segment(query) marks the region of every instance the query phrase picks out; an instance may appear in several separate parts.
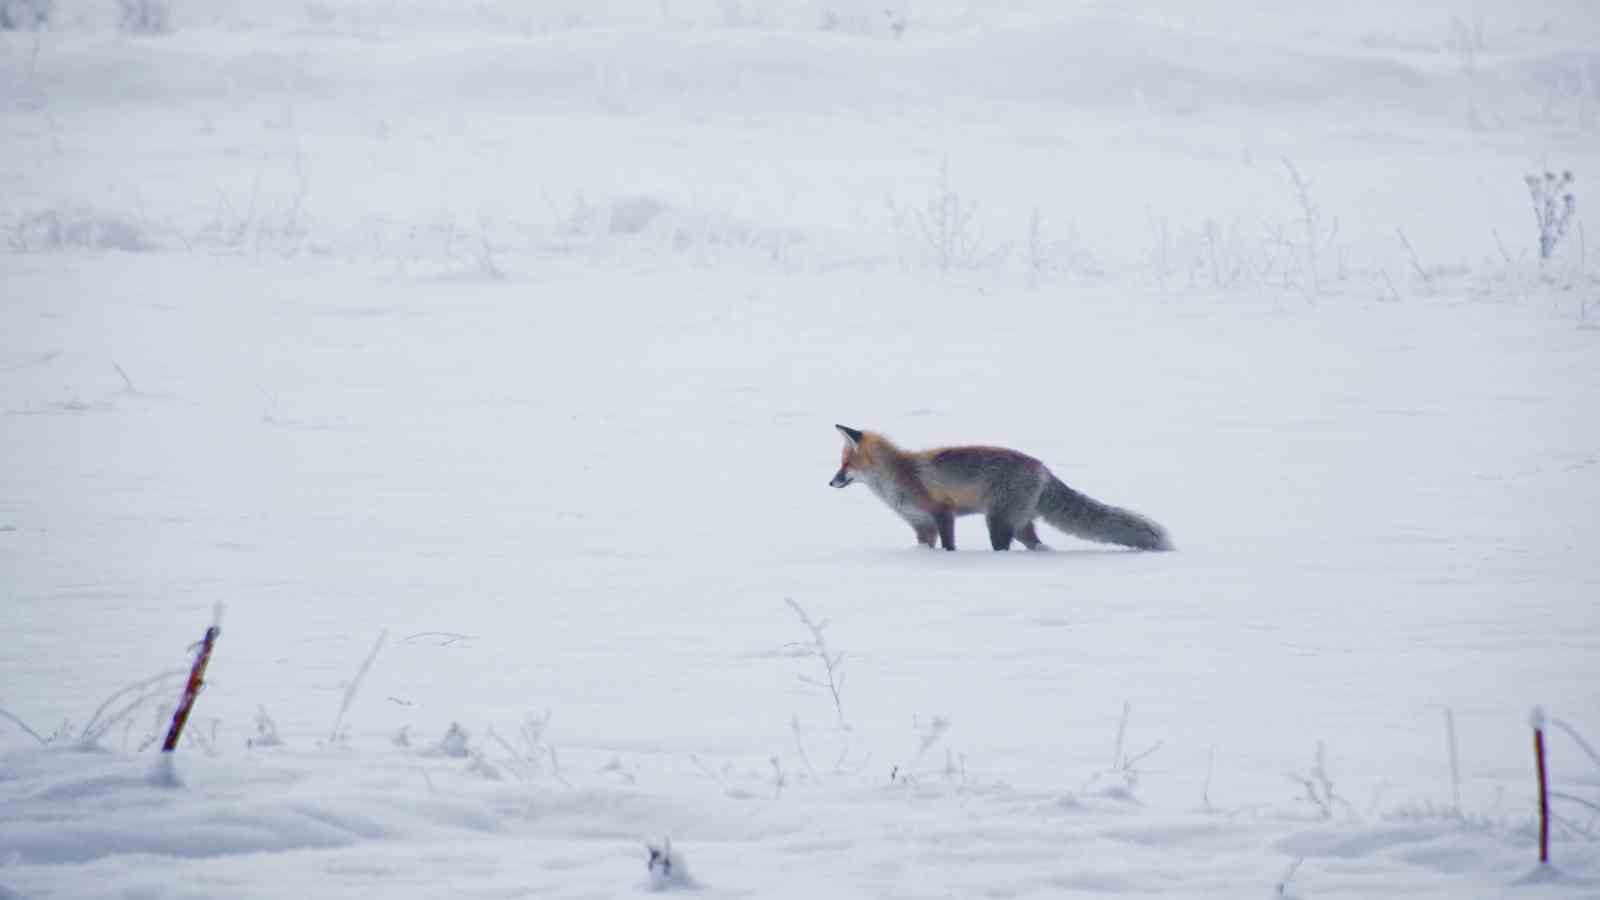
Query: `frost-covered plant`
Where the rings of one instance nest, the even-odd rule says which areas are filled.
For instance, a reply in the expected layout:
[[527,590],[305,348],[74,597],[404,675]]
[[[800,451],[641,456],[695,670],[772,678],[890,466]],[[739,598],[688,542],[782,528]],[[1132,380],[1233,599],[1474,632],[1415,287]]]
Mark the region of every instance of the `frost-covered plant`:
[[1539,229],[1539,244],[1541,261],[1549,260],[1559,242],[1566,233],[1576,209],[1575,196],[1571,189],[1575,179],[1570,171],[1565,171],[1559,176],[1547,171],[1542,178],[1536,175],[1529,175],[1525,178]]
[[647,872],[651,889],[656,891],[678,888],[688,888],[694,885],[685,860],[681,854],[673,849],[670,838],[665,838],[660,845],[647,844]]
[[[1287,289],[1299,284],[1310,294],[1314,289],[1308,274],[1308,255],[1298,234],[1317,234],[1320,248],[1312,251],[1318,258],[1318,272],[1330,267],[1321,262],[1323,253],[1333,253],[1332,268],[1336,277],[1343,277],[1343,260],[1332,242],[1335,230],[1321,225],[1320,213],[1311,210],[1318,229],[1308,233],[1304,230],[1304,208],[1301,220],[1289,222],[1274,220],[1253,221],[1238,216],[1226,221],[1208,218],[1194,224],[1173,221],[1147,206],[1144,214],[1150,237],[1147,261],[1157,287],[1163,291],[1173,288],[1175,279],[1182,278],[1189,288],[1208,288],[1221,291],[1264,286]],[[1104,273],[1092,256],[1081,250],[1077,270],[1092,277]]]
[[1319,741],[1316,746],[1315,763],[1307,774],[1287,773],[1286,777],[1302,786],[1305,793],[1303,798],[1317,810],[1321,818],[1327,819],[1332,817],[1337,807],[1343,805],[1348,811],[1351,807],[1347,800],[1336,793],[1331,779],[1326,770],[1324,744]]
[[1215,767],[1215,748],[1213,744],[1208,753],[1208,764],[1206,776],[1202,788],[1201,809],[1206,812],[1213,812],[1214,808],[1211,802],[1209,794],[1212,779]]
[[935,715],[919,731],[918,751],[913,759],[913,765],[925,755],[927,751],[941,740],[951,727],[951,723],[949,719],[943,716]]
[[490,760],[481,748],[473,746],[471,742],[471,733],[456,722],[452,722],[444,734],[434,744],[419,751],[420,755],[427,757],[445,757],[467,760],[466,771],[489,780],[499,781],[505,779],[500,767]]
[[171,18],[167,0],[118,0],[120,11],[119,27],[125,32],[145,34],[157,34],[166,33],[171,30]]
[[777,24],[770,11],[762,9],[765,4],[747,4],[742,0],[718,0],[718,5],[721,15],[721,25],[730,28],[772,28]]
[[560,203],[548,193],[544,194],[546,203],[554,217],[556,233],[564,236],[579,237],[593,236],[609,226],[601,220],[603,211],[600,205],[590,202],[582,190],[575,192],[570,203]]
[[118,214],[90,209],[67,208],[44,210],[25,216],[15,225],[10,243],[19,250],[51,249],[60,250],[77,248],[100,250],[118,250],[126,252],[143,252],[155,249],[156,245],[143,225]]
[[845,730],[849,728],[842,711],[842,689],[844,682],[843,662],[845,653],[832,651],[826,642],[825,629],[829,623],[826,619],[817,623],[793,598],[784,598],[787,604],[810,634],[810,640],[789,645],[798,647],[807,655],[816,657],[822,667],[824,677],[820,678],[798,674],[799,681],[828,692],[835,709],[838,727]]
[[474,253],[476,268],[479,275],[489,280],[503,280],[505,276],[496,259],[494,249],[489,238],[487,217],[480,217],[479,224],[479,241]]
[[427,754],[461,758],[466,758],[471,754],[470,739],[470,733],[457,723],[452,722],[446,732]]
[[1110,785],[1102,790],[1104,795],[1133,802],[1140,777],[1139,764],[1157,752],[1163,745],[1163,741],[1158,741],[1138,753],[1129,753],[1126,749],[1126,739],[1128,723],[1131,713],[1131,704],[1125,701],[1123,707],[1116,735],[1114,750],[1110,767],[1091,776],[1081,790],[1086,791],[1102,780],[1109,778],[1122,782]]
[[984,254],[981,239],[973,222],[977,203],[963,198],[950,184],[948,160],[941,164],[934,187],[922,207],[911,211],[916,229],[915,233],[928,253],[929,260],[941,273],[977,265]]
[[79,734],[77,740],[78,747],[91,750],[115,726],[126,719],[146,703],[164,696],[188,673],[186,669],[171,669],[128,685],[110,695],[94,712]]
[[528,714],[519,728],[516,746],[502,737],[491,727],[487,732],[488,736],[504,750],[507,756],[504,764],[521,780],[531,780],[539,776],[548,775],[565,784],[566,780],[561,774],[559,754],[555,747],[548,743],[545,736],[551,722],[552,712],[547,709],[542,717]]
[[769,763],[773,771],[772,781],[775,799],[781,798],[782,793],[788,779],[783,770],[780,758],[776,755],[769,757]]
[[[936,715],[924,723],[913,717],[913,727],[917,732],[917,749],[908,763],[891,768],[890,782],[900,782],[915,781],[919,763],[929,750],[940,742],[951,726],[951,722],[946,716]],[[952,758],[947,754],[945,775],[955,774],[956,767]]]
[[275,747],[283,744],[274,721],[266,711],[264,705],[259,705],[255,721],[256,734],[246,742],[248,747]]
[[499,781],[504,780],[504,776],[498,766],[488,759],[483,751],[475,749],[469,753],[468,758],[467,771],[488,780]]
[[[1562,801],[1571,812],[1565,811],[1561,813],[1551,812],[1552,820],[1573,834],[1591,839],[1600,837],[1600,797],[1593,798],[1581,796],[1564,791],[1552,790],[1549,795],[1552,800]],[[1570,724],[1560,719],[1550,720],[1555,727],[1565,733],[1582,751],[1595,767],[1595,776],[1600,777],[1600,753]]]
[[1283,157],[1282,161],[1287,171],[1300,213],[1300,222],[1304,235],[1301,251],[1304,255],[1306,271],[1305,287],[1313,295],[1319,294],[1321,289],[1321,251],[1332,247],[1338,233],[1338,220],[1326,218],[1319,207],[1312,199],[1308,182],[1302,177],[1298,169],[1288,157]]
[[[856,773],[865,768],[870,758],[870,752],[863,754],[860,759],[851,759],[855,747],[848,731],[838,731],[839,738],[836,755],[830,771],[835,775]],[[791,715],[791,731],[794,738],[797,751],[808,774],[814,780],[818,777],[818,773],[812,762],[799,716]]]
[[1381,817],[1385,821],[1420,823],[1425,822],[1434,823],[1447,822],[1458,828],[1486,833],[1502,833],[1511,829],[1512,825],[1502,816],[1482,813],[1467,814],[1451,805],[1425,800],[1416,802],[1407,802],[1384,812]]
[[1059,270],[1089,277],[1104,275],[1104,270],[1094,256],[1083,244],[1077,229],[1069,225],[1064,235],[1057,238],[1046,229],[1040,209],[1035,205],[1030,214],[1027,231],[1026,262],[1030,284],[1035,287],[1046,276]]
[[48,25],[53,11],[53,0],[0,0],[0,30],[21,30],[42,28]]
[[216,757],[220,752],[218,745],[217,735],[220,725],[220,718],[210,717],[208,721],[209,728],[189,727],[183,731],[183,738],[187,743],[198,747],[209,756]]
[[1304,861],[1304,857],[1297,857],[1288,867],[1276,886],[1276,895],[1284,900],[1294,900],[1295,895],[1288,893],[1290,883]]
[[893,0],[887,3],[870,0],[820,0],[818,26],[822,31],[848,33],[863,36],[887,36],[897,39],[903,38],[909,23],[903,0]]

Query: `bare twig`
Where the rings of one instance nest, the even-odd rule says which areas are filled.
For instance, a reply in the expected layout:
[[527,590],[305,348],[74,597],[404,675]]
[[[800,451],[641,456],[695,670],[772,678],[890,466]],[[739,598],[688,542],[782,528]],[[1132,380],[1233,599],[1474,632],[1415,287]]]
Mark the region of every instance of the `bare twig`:
[[1422,280],[1425,286],[1431,290],[1431,277],[1425,268],[1420,262],[1418,255],[1402,228],[1396,226],[1396,232],[1402,244],[1407,251],[1412,268]]
[[1320,211],[1311,199],[1308,184],[1302,177],[1294,163],[1285,155],[1281,159],[1288,172],[1301,213],[1301,220],[1306,236],[1305,248],[1310,279],[1309,284],[1310,292],[1315,295],[1320,293],[1320,280],[1318,254],[1318,246],[1323,241]]
[[422,638],[430,637],[439,638],[434,646],[449,646],[462,641],[468,641],[477,639],[472,635],[442,631],[428,631],[410,635],[402,639],[400,643],[409,643]]
[[1499,234],[1497,229],[1491,229],[1498,251],[1507,265],[1513,264],[1512,258]]
[[1560,719],[1552,719],[1551,723],[1568,735],[1585,753],[1596,766],[1600,768],[1600,755],[1571,725]]
[[1394,302],[1401,302],[1401,298],[1396,289],[1393,281],[1387,270],[1380,270],[1382,275],[1389,290],[1391,300]]
[[1290,772],[1285,776],[1303,786],[1307,801],[1317,808],[1324,819],[1331,818],[1337,806],[1343,803],[1348,810],[1350,806],[1347,800],[1336,793],[1331,778],[1326,771],[1324,743],[1318,741],[1316,748],[1315,765],[1306,776]]
[[1287,897],[1287,889],[1290,882],[1303,862],[1305,858],[1299,857],[1292,862],[1285,873],[1280,880],[1277,886],[1277,894],[1281,897]]
[[46,739],[40,735],[18,717],[12,714],[3,708],[0,708],[0,716],[14,723],[27,734],[32,737],[41,745],[48,743]]
[[807,771],[813,780],[817,780],[817,773],[809,757],[804,741],[801,726],[798,715],[792,715],[791,722],[791,730],[793,734],[798,752]]
[[774,773],[773,782],[775,793],[775,799],[781,798],[782,793],[787,780],[782,768],[781,762],[777,756],[771,756],[769,761]]
[[1449,747],[1449,755],[1451,771],[1454,806],[1458,814],[1462,810],[1460,788],[1460,773],[1456,734],[1453,710],[1445,706],[1444,715]]
[[[113,693],[98,707],[80,733],[79,745],[90,748],[111,728],[142,705],[165,691],[169,682],[187,674],[187,670],[179,668],[167,670],[129,685]],[[122,701],[122,706],[116,707],[118,701]]]
[[347,685],[341,701],[339,710],[330,732],[329,744],[339,743],[343,721],[374,661],[387,639],[389,633],[385,628],[378,637],[372,649],[362,663],[354,677]]
[[698,754],[690,753],[689,758],[690,760],[700,772],[720,786],[726,787],[726,783],[722,777],[703,762]]
[[489,238],[489,224],[487,216],[481,216],[479,220],[479,244],[476,254],[479,274],[483,275],[492,280],[503,280],[506,276],[496,260],[494,250]]
[[1137,765],[1161,749],[1164,742],[1158,741],[1142,751],[1129,755],[1124,748],[1129,719],[1131,715],[1131,703],[1125,701],[1119,721],[1111,764],[1109,768],[1091,775],[1080,790],[1086,790],[1105,776],[1116,776],[1123,781],[1122,787],[1107,789],[1108,793],[1117,793],[1129,800],[1133,799],[1133,792],[1137,787],[1140,775]]
[[113,361],[112,365],[124,382],[126,393],[133,394],[137,394],[138,392],[130,378],[121,366]]
[[1577,804],[1595,812],[1600,813],[1600,804],[1590,800],[1574,795],[1552,790],[1549,794],[1550,799],[1559,799],[1568,801]]
[[1119,768],[1123,755],[1123,747],[1126,729],[1131,710],[1131,704],[1125,700],[1117,730],[1111,768],[1115,769]]

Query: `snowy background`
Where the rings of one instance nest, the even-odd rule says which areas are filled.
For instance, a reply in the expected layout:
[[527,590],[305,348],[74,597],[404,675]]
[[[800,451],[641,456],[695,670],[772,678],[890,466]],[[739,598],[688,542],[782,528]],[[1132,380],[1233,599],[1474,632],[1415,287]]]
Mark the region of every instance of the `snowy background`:
[[[1577,736],[1600,740],[1600,252],[1582,226],[1600,178],[1600,14],[1592,2],[1128,3],[794,0],[551,2],[400,0],[7,0],[0,38],[0,878],[0,897],[613,897],[691,885],[647,873],[645,844],[670,839],[705,897],[1600,897],[1600,763]],[[959,554],[928,553],[868,491],[826,488],[839,456],[834,422],[883,431],[907,447],[976,442],[1017,446],[1093,497],[1142,511],[1171,530],[1178,553],[1127,553],[1044,533],[1056,554],[991,554],[978,518],[958,523]],[[151,776],[183,666],[220,603],[223,631],[170,788]],[[1549,710],[1555,870],[1539,873],[1529,708]],[[1571,170],[1579,209],[1547,261],[1524,176]],[[787,599],[816,621],[843,677],[837,704],[808,631]]]

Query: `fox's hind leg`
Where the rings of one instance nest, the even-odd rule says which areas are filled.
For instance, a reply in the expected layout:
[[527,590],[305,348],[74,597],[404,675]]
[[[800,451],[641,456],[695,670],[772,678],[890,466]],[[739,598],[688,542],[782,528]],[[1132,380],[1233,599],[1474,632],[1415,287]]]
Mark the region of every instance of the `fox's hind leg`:
[[1034,524],[1030,521],[1016,532],[1016,537],[1029,551],[1047,551],[1051,549],[1048,545],[1044,544],[1037,535]]
[[1015,528],[1009,520],[992,513],[985,517],[993,549],[997,551],[1008,551],[1015,535]]
[[1013,539],[1019,539],[1030,551],[1042,547],[1032,523],[1037,505],[1039,491],[1043,488],[1042,482],[1036,489],[1020,496],[1016,493],[1025,490],[1019,487],[1003,493],[987,512],[986,517],[993,549],[997,551],[1008,550]]

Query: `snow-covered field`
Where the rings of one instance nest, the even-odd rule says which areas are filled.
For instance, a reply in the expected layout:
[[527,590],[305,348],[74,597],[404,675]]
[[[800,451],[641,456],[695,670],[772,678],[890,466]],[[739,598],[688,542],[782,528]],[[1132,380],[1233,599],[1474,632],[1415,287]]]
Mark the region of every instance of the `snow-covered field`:
[[[613,897],[682,886],[711,897],[1600,897],[1600,763],[1575,735],[1600,742],[1600,255],[1581,227],[1600,172],[1600,19],[1592,3],[1116,4],[901,2],[176,2],[165,34],[119,32],[114,3],[57,0],[52,27],[0,36],[0,897]],[[990,553],[979,518],[958,523],[959,554],[929,553],[866,489],[828,490],[839,456],[834,422],[886,432],[907,446],[996,442],[1031,452],[1077,489],[1161,521],[1179,552],[1126,553],[1046,533],[1054,554]],[[179,693],[176,675],[98,707],[118,689],[185,665],[221,603],[222,635],[169,787],[152,752]],[[1524,175],[1572,170],[1579,213],[1544,264]],[[1530,708],[1549,711],[1555,867],[1539,870]],[[693,879],[651,879],[645,846],[669,838]],[[816,621],[843,677],[837,699],[791,600]]]

